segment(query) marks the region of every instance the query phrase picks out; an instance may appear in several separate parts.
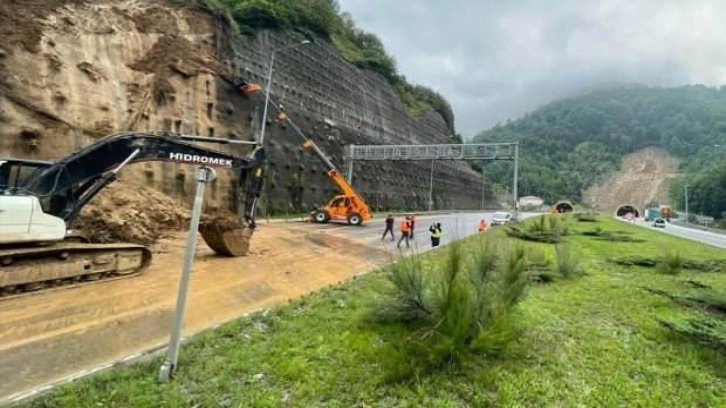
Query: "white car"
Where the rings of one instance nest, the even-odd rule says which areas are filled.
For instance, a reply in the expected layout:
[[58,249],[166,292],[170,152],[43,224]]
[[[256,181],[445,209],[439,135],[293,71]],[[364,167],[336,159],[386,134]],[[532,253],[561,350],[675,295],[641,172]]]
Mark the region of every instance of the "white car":
[[664,219],[660,218],[657,218],[653,221],[652,226],[655,228],[665,228],[666,226],[666,222]]
[[493,216],[491,223],[491,226],[501,225],[505,225],[507,223],[511,220],[511,214],[507,212],[496,212]]

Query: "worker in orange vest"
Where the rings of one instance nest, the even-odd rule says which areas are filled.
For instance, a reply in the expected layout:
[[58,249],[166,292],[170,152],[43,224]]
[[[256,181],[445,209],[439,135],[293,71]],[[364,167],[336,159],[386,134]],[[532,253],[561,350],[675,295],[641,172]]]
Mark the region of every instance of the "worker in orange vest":
[[406,217],[402,220],[400,224],[399,229],[401,233],[401,237],[397,243],[397,247],[400,248],[401,244],[401,242],[405,239],[406,244],[407,248],[410,248],[409,239],[409,234],[411,229],[410,220]]
[[483,232],[487,230],[488,226],[488,225],[485,219],[481,219],[479,223],[478,230],[479,232]]

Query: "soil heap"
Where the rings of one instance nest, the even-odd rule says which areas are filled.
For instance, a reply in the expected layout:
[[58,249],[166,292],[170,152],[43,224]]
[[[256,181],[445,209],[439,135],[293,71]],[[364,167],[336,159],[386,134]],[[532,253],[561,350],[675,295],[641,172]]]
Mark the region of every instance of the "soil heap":
[[72,225],[73,229],[81,229],[94,242],[104,243],[109,242],[126,242],[146,245],[150,245],[172,230],[178,231],[187,228],[190,218],[190,210],[186,205],[154,189],[119,180],[108,186],[84,207],[78,217]]

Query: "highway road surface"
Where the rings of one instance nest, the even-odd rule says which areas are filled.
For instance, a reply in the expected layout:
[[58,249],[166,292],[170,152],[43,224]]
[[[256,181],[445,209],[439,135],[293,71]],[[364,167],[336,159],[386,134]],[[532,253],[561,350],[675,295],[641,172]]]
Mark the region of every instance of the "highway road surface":
[[640,226],[672,235],[677,236],[721,248],[726,248],[726,235],[713,232],[679,226],[671,223],[667,223],[665,228],[653,228],[651,223],[646,222],[642,219],[637,219],[635,224]]
[[[469,212],[430,215],[416,216],[414,239],[410,241],[409,251],[424,252],[431,249],[430,235],[428,229],[432,223],[437,222],[441,223],[443,231],[441,241],[442,246],[458,239],[477,234],[479,221],[484,218],[490,225],[495,211]],[[399,231],[399,223],[403,219],[403,215],[394,215],[395,220],[394,224],[395,240],[391,240],[390,235],[384,240],[380,239],[384,231],[385,215],[381,215],[359,227],[355,227],[344,224],[333,223],[325,224],[317,224],[313,226],[331,234],[344,236],[371,247],[383,247],[388,250],[397,250],[396,245],[401,235]],[[538,213],[520,213],[520,219],[525,219],[540,214]],[[405,241],[401,243],[401,250],[406,250]]]

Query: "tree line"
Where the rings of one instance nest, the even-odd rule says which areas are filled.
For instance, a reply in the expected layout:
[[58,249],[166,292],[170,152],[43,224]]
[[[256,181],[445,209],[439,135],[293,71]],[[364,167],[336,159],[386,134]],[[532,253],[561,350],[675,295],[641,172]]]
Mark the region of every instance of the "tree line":
[[[664,148],[672,155],[681,160],[680,176],[673,184],[671,193],[672,205],[683,209],[685,183],[689,183],[689,206],[693,211],[719,218],[725,216],[726,208],[726,87],[712,88],[699,85],[671,88],[633,86],[605,89],[551,103],[519,119],[495,126],[476,135],[473,140],[480,143],[520,141],[520,191],[539,196],[550,202],[562,199],[581,200],[583,190],[603,179],[618,169],[624,155],[645,147],[656,146]],[[482,163],[487,178],[506,186],[511,180],[511,164],[506,162]]]

